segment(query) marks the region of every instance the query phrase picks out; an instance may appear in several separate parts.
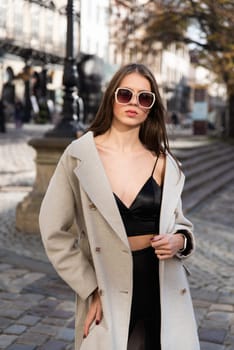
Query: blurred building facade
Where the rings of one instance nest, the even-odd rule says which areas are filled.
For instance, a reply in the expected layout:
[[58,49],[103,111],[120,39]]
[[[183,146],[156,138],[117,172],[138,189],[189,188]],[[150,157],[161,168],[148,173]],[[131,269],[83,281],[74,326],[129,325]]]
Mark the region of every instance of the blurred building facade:
[[[120,65],[130,62],[141,62],[149,66],[155,75],[166,107],[170,113],[175,112],[184,116],[192,112],[194,103],[194,69],[192,69],[189,48],[185,45],[172,44],[165,49],[160,42],[155,42],[150,48],[142,44],[145,33],[144,26],[149,14],[151,3],[147,0],[74,0],[75,19],[74,26],[74,52],[77,59],[79,75],[78,87],[79,93],[84,103],[83,112],[88,123],[96,112],[105,84]],[[63,65],[65,53],[67,20],[66,15],[67,0],[0,0],[0,93],[5,101],[7,113],[11,117],[15,100],[19,99],[24,102],[25,110],[25,121],[29,120],[31,116],[35,116],[39,121],[47,120],[50,110],[60,113],[63,93],[62,86]]]
[[[47,118],[54,106],[55,99],[60,102],[61,96],[61,86],[63,70],[63,64],[65,52],[67,19],[65,9],[66,1],[62,0],[51,1],[45,0],[1,0],[0,5],[0,92],[5,104],[5,109],[9,118],[13,117],[12,116],[15,100],[21,100],[25,108],[24,119],[28,122],[33,115],[42,120]],[[75,38],[74,49],[77,54],[79,51],[79,19],[77,15],[74,25],[75,29],[74,32]]]
[[106,61],[108,61],[108,54],[109,50],[108,46],[109,40],[108,20],[109,12],[109,0],[98,0],[100,1],[92,0],[81,0],[80,9],[81,16],[80,21],[80,51],[83,53],[95,55],[101,58]]
[[[13,119],[15,100],[21,100],[25,107],[25,122],[33,116],[39,121],[48,120],[48,109],[52,109],[55,113],[59,113],[61,109],[63,91],[62,86],[63,67],[65,54],[67,22],[66,13],[67,0],[1,0],[0,5],[0,94],[3,98],[5,103],[5,110],[8,119]],[[92,79],[98,79],[109,80],[107,76],[112,74],[109,62],[109,50],[108,46],[109,40],[109,0],[73,0],[75,16],[74,27],[74,54],[81,70],[81,76],[87,75],[85,82],[78,83],[85,91],[81,91],[82,98],[84,98],[84,103],[96,104],[90,107],[91,114],[95,113],[96,106],[100,101],[100,96],[95,96],[97,88],[103,89],[99,83],[94,87],[95,91],[91,91],[90,84]],[[45,101],[50,103],[46,107]]]

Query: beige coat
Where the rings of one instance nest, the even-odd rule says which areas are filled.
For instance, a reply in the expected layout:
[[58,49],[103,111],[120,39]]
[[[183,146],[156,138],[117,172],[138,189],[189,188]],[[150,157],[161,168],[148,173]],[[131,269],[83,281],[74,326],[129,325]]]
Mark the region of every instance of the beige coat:
[[[76,331],[76,350],[126,350],[130,348],[127,344],[132,292],[132,257],[125,230],[110,186],[94,143],[92,132],[88,133],[71,143],[62,156],[51,180],[41,207],[39,222],[44,245],[49,258],[57,271],[76,293],[77,297],[75,333]],[[193,309],[185,269],[183,265],[184,259],[179,257],[167,260],[161,261],[159,266],[162,322],[161,333],[162,350],[199,350],[199,345]],[[160,233],[173,233],[179,229],[187,229],[190,233],[193,241],[192,225],[183,215],[181,207],[181,194],[184,182],[184,175],[180,174],[174,160],[168,154],[166,162],[166,167],[161,208],[160,227]],[[90,295],[98,286],[101,297],[103,309],[103,318],[99,326],[93,325],[87,338],[83,340],[83,324],[90,301]],[[75,217],[79,231],[69,230]],[[133,344],[133,350],[140,349]]]

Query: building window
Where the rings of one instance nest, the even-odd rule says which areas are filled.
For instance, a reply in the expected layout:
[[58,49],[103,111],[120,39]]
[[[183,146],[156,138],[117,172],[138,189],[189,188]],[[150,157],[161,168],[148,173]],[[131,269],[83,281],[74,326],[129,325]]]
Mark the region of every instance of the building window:
[[197,102],[204,102],[206,99],[206,89],[204,88],[196,88],[194,92],[194,101]]
[[21,38],[22,38],[23,30],[23,20],[24,16],[23,15],[23,2],[21,1],[15,1],[14,6],[14,29],[15,35]]
[[45,23],[46,27],[45,34],[45,39],[47,43],[52,44],[53,42],[53,30],[54,16],[54,12],[48,9],[46,11],[46,19]]
[[32,3],[31,6],[31,32],[32,40],[38,40],[39,36],[40,20],[39,22],[40,14],[40,7]]
[[66,18],[65,16],[60,16],[59,23],[59,46],[63,48],[65,48],[66,40],[67,25]]
[[0,28],[6,28],[6,18],[7,14],[8,0],[1,0],[0,3]]

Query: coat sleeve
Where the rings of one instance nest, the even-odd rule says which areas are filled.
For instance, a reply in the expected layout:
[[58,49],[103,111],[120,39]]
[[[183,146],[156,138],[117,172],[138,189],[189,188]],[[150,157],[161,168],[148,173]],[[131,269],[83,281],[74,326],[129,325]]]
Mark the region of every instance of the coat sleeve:
[[193,252],[195,248],[195,241],[193,233],[193,226],[191,222],[184,216],[182,208],[182,202],[181,197],[180,197],[175,213],[176,214],[175,229],[175,233],[177,233],[181,232],[181,233],[185,234],[188,240],[187,248],[184,252],[180,253],[178,253],[175,255],[179,258],[186,258],[190,256]]
[[86,299],[97,287],[96,275],[93,266],[85,253],[81,248],[77,240],[78,236],[71,229],[74,222],[75,212],[75,203],[74,196],[68,170],[65,161],[67,156],[65,151],[59,162],[51,179],[40,209],[39,219],[39,223],[42,239],[47,255],[57,272],[61,277],[82,299]]

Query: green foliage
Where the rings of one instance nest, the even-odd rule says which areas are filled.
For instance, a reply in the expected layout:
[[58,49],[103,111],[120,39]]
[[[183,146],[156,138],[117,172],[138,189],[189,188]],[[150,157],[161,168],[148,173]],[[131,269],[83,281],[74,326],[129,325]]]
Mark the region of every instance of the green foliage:
[[[145,9],[148,13],[149,20],[143,24],[145,34],[142,42],[143,46],[149,46],[156,41],[160,41],[165,47],[174,42],[190,44],[194,45],[197,63],[201,64],[216,73],[220,79],[226,84],[229,94],[234,93],[234,42],[233,38],[234,32],[234,0],[171,0],[153,1],[148,1],[148,5]],[[200,35],[194,37],[191,30],[187,31],[189,26],[199,29]]]

